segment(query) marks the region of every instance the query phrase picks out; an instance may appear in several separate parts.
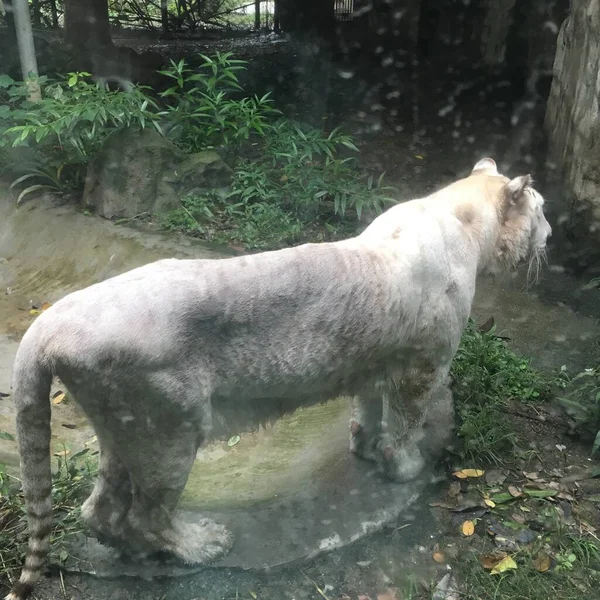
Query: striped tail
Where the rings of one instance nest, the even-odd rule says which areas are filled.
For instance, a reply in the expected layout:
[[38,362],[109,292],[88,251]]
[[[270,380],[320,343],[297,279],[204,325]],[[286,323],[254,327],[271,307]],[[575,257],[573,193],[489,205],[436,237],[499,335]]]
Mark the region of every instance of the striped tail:
[[19,348],[15,362],[13,381],[14,402],[16,407],[17,437],[20,455],[20,468],[28,520],[29,538],[28,552],[19,581],[15,583],[6,600],[25,600],[32,592],[41,575],[48,554],[52,527],[52,480],[50,458],[50,390],[52,379],[52,371],[41,364],[37,344],[26,334]]

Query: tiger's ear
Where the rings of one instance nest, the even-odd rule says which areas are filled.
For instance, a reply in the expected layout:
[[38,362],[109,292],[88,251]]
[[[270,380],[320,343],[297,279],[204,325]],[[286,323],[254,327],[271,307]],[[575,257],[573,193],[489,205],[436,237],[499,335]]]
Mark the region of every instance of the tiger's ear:
[[529,174],[527,175],[519,176],[509,181],[505,186],[505,201],[508,206],[520,206],[526,199],[524,192],[527,187],[531,187],[533,183],[533,178]]
[[475,174],[498,175],[497,166],[495,162],[492,158],[487,157],[478,161],[475,165],[472,170],[471,175]]

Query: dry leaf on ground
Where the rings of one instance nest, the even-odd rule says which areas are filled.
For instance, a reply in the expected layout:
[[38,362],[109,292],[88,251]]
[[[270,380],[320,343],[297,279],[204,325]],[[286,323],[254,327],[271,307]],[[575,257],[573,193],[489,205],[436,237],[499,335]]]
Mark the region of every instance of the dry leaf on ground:
[[473,521],[467,520],[469,521],[464,521],[461,526],[461,533],[465,536],[471,536],[474,534],[475,528],[475,524]]
[[476,478],[482,477],[485,473],[485,471],[477,469],[463,469],[452,474],[459,479]]
[[512,485],[508,487],[508,491],[512,497],[518,498],[519,497],[523,494],[522,493],[516,486],[512,486]]
[[479,559],[484,569],[489,570],[493,569],[495,566],[507,556],[507,553],[502,551],[494,551],[492,553],[480,556]]
[[57,405],[61,403],[65,399],[66,395],[64,392],[60,391],[55,394],[52,398],[52,405]]
[[543,573],[549,570],[551,566],[551,559],[549,555],[541,553],[533,561],[534,568],[539,572]]
[[440,564],[444,564],[446,561],[445,553],[437,551],[439,552],[434,552],[432,555],[433,560],[437,563]]
[[491,575],[500,574],[509,570],[517,569],[517,565],[514,560],[511,556],[507,556],[503,559],[492,569]]

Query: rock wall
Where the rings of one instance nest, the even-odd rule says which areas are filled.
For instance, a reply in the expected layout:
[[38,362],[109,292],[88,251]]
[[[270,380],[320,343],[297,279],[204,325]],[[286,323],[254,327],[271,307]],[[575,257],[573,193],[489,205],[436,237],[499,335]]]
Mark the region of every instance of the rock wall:
[[[600,120],[599,109],[600,87],[600,3],[596,0],[573,0],[570,14],[560,29],[554,66],[554,75],[545,120],[545,125],[549,138],[549,159],[555,164],[565,183],[565,192],[560,201],[561,211],[559,222],[567,234],[574,237],[588,262],[596,261],[600,254],[597,243],[600,239]],[[583,238],[593,240],[594,244],[585,244]]]

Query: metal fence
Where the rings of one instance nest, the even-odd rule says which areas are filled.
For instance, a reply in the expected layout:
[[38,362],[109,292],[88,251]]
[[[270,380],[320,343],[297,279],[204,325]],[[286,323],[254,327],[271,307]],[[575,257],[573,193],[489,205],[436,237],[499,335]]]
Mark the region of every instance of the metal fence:
[[336,20],[341,21],[351,21],[353,18],[354,4],[354,0],[335,0],[334,7],[334,12]]

